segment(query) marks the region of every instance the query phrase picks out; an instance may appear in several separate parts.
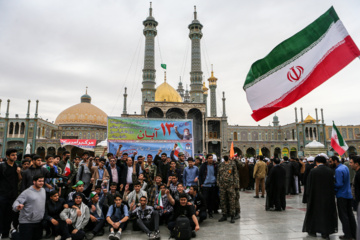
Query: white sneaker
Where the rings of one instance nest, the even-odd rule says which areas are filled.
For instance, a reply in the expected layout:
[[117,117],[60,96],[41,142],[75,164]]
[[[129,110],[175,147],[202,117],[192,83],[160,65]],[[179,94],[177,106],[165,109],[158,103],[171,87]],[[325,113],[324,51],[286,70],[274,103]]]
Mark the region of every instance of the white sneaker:
[[54,240],[61,240],[61,235],[59,235],[55,237]]
[[110,233],[108,238],[110,239],[108,240],[116,240],[117,238],[116,239],[115,234],[116,233],[112,232]]
[[115,236],[116,239],[120,240],[121,238],[121,232],[118,231]]

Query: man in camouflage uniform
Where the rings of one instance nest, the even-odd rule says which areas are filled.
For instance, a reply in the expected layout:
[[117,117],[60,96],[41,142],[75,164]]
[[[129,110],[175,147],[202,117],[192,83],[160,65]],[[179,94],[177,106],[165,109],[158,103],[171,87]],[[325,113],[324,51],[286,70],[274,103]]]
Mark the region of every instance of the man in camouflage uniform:
[[240,207],[240,177],[239,173],[241,166],[242,168],[244,164],[241,162],[240,158],[236,157],[233,159],[232,159],[236,166],[236,170],[238,174],[238,180],[239,178],[238,184],[235,189],[235,195],[236,193],[235,202],[235,209],[236,213],[235,215],[235,219],[239,219],[240,217],[241,208]]
[[229,161],[229,157],[224,155],[224,162],[220,164],[218,168],[217,179],[217,184],[219,188],[220,192],[220,203],[223,216],[219,220],[219,222],[226,221],[227,219],[228,208],[230,209],[231,219],[230,223],[235,223],[235,199],[236,197],[235,188],[238,188],[239,184],[239,180],[238,173],[236,165],[233,161]]

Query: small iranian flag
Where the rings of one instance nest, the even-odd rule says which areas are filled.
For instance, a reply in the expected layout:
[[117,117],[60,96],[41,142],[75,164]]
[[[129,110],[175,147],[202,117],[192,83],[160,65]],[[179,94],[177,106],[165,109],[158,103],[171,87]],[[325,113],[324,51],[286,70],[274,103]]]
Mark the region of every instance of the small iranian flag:
[[178,155],[180,152],[184,152],[183,147],[182,149],[181,143],[177,143],[178,145],[175,150],[174,153],[175,156],[178,157]]
[[337,128],[333,122],[333,125],[331,139],[331,145],[334,150],[341,156],[342,155],[348,150],[348,146],[344,140],[342,136]]
[[167,66],[166,64],[161,64],[161,67],[166,70]]
[[65,176],[69,176],[71,172],[70,167],[70,163],[68,159],[66,166],[65,167],[64,174]]
[[159,191],[159,193],[157,201],[157,205],[162,209],[163,209],[163,203],[161,195],[161,191]]
[[254,120],[258,121],[281,109],[290,105],[303,97],[334,75],[360,55],[360,51],[348,33],[343,24],[332,6],[329,10],[305,28],[277,46],[264,58],[253,63],[247,76],[243,87],[246,93],[248,102],[253,112],[252,116]]

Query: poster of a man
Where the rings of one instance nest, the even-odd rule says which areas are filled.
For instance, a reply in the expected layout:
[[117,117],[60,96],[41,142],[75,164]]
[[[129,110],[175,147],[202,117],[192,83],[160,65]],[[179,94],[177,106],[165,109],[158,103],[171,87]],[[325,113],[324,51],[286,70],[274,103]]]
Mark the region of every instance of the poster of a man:
[[184,140],[191,140],[192,136],[192,134],[191,134],[189,129],[187,128],[184,129],[183,134],[179,133],[178,128],[177,130],[177,126],[174,127],[175,131],[175,132],[179,139]]

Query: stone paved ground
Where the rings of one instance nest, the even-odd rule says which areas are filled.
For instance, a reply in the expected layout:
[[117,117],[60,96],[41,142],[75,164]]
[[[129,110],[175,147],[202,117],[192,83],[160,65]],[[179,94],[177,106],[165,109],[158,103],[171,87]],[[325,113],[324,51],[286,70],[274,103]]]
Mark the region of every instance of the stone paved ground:
[[[222,216],[219,214],[214,215],[214,219],[208,219],[203,222],[197,235],[197,239],[207,239],[205,240],[219,239],[228,240],[226,239],[261,240],[269,239],[274,240],[299,239],[315,239],[302,232],[302,228],[305,212],[305,204],[302,204],[302,195],[291,196],[287,196],[287,209],[283,212],[268,212],[264,210],[265,199],[260,198],[258,199],[253,199],[254,191],[241,191],[241,219],[237,220],[235,224],[231,224],[227,222],[218,223],[218,219]],[[127,239],[136,240],[141,239],[146,240],[147,238],[143,233],[131,231],[131,224],[123,234],[121,239]],[[169,232],[165,226],[161,226],[160,228],[162,239],[169,239]],[[341,229],[341,224],[339,221],[339,226],[340,232],[331,236],[331,239],[339,239],[338,235],[343,235]],[[103,240],[107,239],[108,230],[104,236],[93,238],[97,240]],[[321,239],[320,236],[316,239]]]

